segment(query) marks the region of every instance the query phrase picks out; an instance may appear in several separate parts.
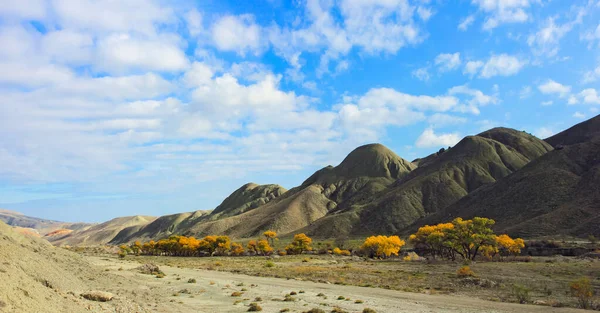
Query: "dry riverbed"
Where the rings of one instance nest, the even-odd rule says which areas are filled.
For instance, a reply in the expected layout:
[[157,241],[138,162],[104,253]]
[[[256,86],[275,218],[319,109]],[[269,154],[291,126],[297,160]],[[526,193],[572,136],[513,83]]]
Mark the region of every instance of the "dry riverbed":
[[[304,312],[316,307],[330,313],[336,307],[346,312],[362,312],[365,307],[381,312],[581,312],[574,309],[487,301],[465,296],[416,293],[376,288],[330,284],[302,280],[268,277],[258,277],[190,267],[160,265],[160,269],[167,275],[162,278],[157,278],[153,275],[142,274],[134,270],[149,258],[132,257],[122,260],[112,257],[88,256],[87,259],[95,266],[102,268],[109,274],[121,276],[128,284],[106,287],[117,296],[123,296],[144,304],[144,308],[150,312],[247,312],[251,303],[256,303],[262,308],[262,312],[279,312],[287,308],[291,312]],[[263,270],[270,271],[270,267]]]

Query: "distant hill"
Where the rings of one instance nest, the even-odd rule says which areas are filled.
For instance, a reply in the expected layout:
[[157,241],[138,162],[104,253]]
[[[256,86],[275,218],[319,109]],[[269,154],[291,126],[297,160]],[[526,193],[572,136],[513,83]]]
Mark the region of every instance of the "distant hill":
[[525,237],[533,237],[549,235],[600,236],[600,117],[599,115],[545,140],[557,148],[540,157],[513,174],[495,183],[482,187],[436,215],[418,223],[433,223],[459,216],[464,217],[483,216],[495,219],[497,231]]
[[86,223],[74,223],[62,222],[39,218],[27,216],[21,213],[8,210],[0,209],[0,220],[11,226],[31,230],[29,231],[37,233],[41,236],[44,236],[48,233],[61,229],[71,230],[69,231],[78,230],[82,230],[88,228],[94,224]]
[[88,246],[101,245],[109,242],[120,232],[124,229],[130,227],[136,227],[148,224],[149,223],[156,219],[156,217],[144,216],[131,216],[127,217],[122,217],[111,220],[104,223],[95,225],[86,229],[79,230],[71,232],[61,237],[48,237],[46,238],[56,245],[67,245]]

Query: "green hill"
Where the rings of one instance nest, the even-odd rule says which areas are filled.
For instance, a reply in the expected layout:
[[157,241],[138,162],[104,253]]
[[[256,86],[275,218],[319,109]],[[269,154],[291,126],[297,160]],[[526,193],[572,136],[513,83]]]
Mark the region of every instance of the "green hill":
[[571,235],[575,236],[600,235],[600,115],[547,139],[548,143],[555,145],[557,149],[540,157],[515,173],[495,183],[479,189],[438,214],[418,223],[418,224],[433,223],[457,217],[483,216],[495,219],[497,231],[504,232],[517,236],[532,237],[551,235]]

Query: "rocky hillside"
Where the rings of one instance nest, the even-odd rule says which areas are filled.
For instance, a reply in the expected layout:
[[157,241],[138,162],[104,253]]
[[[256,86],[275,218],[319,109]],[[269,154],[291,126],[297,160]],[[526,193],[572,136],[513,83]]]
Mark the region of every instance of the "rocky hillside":
[[575,236],[600,235],[600,115],[545,140],[557,149],[542,156],[513,174],[495,183],[482,187],[425,222],[433,222],[445,220],[458,216],[464,217],[483,216],[494,218],[497,222],[497,230],[514,235],[533,237],[548,235],[571,235]]
[[505,128],[495,128],[477,135],[464,138],[454,147],[416,161],[420,166],[387,188],[362,199],[355,199],[334,211],[322,220],[307,228],[306,231],[317,236],[361,235],[377,233],[396,233],[420,219],[444,209],[482,186],[495,182],[518,170],[534,159],[553,149],[549,144],[527,133]]

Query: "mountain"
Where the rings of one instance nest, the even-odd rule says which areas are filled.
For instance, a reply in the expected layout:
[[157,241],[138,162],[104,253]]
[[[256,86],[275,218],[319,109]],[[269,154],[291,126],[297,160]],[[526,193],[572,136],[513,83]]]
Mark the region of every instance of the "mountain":
[[69,231],[82,230],[90,227],[94,224],[82,223],[69,223],[50,220],[27,216],[21,213],[7,210],[0,209],[0,221],[1,221],[11,226],[25,229],[29,229],[29,231],[37,233],[41,236],[44,236],[49,233],[62,229]]
[[234,216],[254,209],[280,196],[288,190],[278,185],[273,184],[269,185],[260,185],[253,183],[249,183],[244,185],[235,191],[229,196],[218,206],[214,209],[210,215],[210,218],[214,220],[220,218]]
[[506,178],[477,190],[429,219],[418,222],[422,224],[443,221],[459,216],[464,217],[483,216],[495,219],[497,231],[517,236],[532,237],[551,235],[571,235],[580,237],[590,235],[600,236],[600,115],[546,139],[546,142],[556,147],[556,149],[540,157]]
[[398,180],[388,188],[370,194],[362,199],[354,199],[335,210],[321,220],[303,230],[312,235],[330,237],[349,235],[362,235],[378,233],[396,233],[420,219],[440,211],[483,186],[497,181],[521,168],[531,161],[553,149],[549,144],[527,133],[505,128],[495,128],[474,136],[467,136],[451,149],[443,149],[436,153],[425,158],[414,160],[420,166]]
[[130,216],[128,217],[121,217],[113,219],[104,223],[95,225],[86,229],[79,230],[71,232],[61,237],[48,237],[46,238],[56,245],[67,245],[88,246],[101,245],[109,242],[119,233],[125,228],[142,226],[154,221],[157,217],[143,216]]
[[257,236],[265,230],[271,229],[283,234],[292,232],[307,226],[324,217],[341,205],[348,201],[361,199],[386,188],[396,180],[405,176],[417,167],[413,164],[401,158],[383,145],[377,144],[369,144],[357,148],[353,151],[336,167],[328,166],[316,172],[300,185],[288,191],[281,196],[270,202],[251,211],[235,216],[194,225],[187,233],[199,236],[210,234],[225,234],[235,237],[246,237]]

